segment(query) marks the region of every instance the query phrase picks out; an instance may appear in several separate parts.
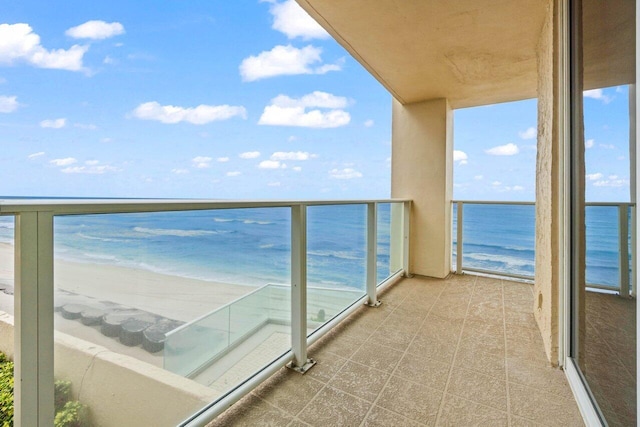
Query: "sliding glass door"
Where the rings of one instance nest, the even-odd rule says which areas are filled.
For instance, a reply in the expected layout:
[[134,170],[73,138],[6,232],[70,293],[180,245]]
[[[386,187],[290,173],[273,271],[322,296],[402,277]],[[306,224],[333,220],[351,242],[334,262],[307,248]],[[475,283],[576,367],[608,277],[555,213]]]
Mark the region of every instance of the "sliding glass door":
[[599,1],[595,0],[570,0],[570,127],[571,137],[570,160],[570,283],[570,315],[571,321],[569,355],[602,422],[611,426],[627,426],[636,424],[636,316],[635,281],[636,215],[635,211],[636,105],[636,2],[632,0]]

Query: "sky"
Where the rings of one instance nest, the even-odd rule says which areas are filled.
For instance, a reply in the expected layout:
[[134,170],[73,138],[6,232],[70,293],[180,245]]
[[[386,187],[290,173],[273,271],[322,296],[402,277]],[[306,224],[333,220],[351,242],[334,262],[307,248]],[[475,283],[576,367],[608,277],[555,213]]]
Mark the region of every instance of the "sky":
[[[456,110],[454,114],[454,198],[462,200],[490,200],[535,201],[535,179],[537,131],[537,101],[533,99],[522,101]],[[628,202],[630,189],[629,182],[629,133],[628,86],[621,86],[585,91],[583,97],[585,136],[586,200],[593,202]]]
[[[0,196],[173,197],[239,199],[363,199],[390,197],[391,95],[292,0],[86,2],[74,0],[63,3],[25,0],[0,3]],[[535,193],[535,151],[536,102],[530,101],[460,110],[454,112],[454,199],[533,200]],[[588,198],[628,199],[629,178],[624,125],[619,118],[626,107],[626,88],[610,88],[585,98],[589,148],[587,152]]]

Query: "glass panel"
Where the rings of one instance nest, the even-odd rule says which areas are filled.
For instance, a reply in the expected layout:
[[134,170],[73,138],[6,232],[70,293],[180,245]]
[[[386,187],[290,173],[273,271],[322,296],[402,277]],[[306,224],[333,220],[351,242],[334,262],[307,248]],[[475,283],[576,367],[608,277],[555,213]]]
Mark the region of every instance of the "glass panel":
[[586,206],[585,210],[586,232],[586,280],[588,285],[604,286],[619,289],[619,241],[618,206]]
[[457,269],[457,259],[458,243],[457,226],[458,222],[457,220],[458,204],[454,202],[452,205],[452,251],[451,270],[455,272]]
[[334,206],[312,206],[307,209],[308,282],[307,297],[308,329],[311,333],[350,305],[366,293],[366,205],[338,205]]
[[390,274],[393,274],[404,268],[403,262],[404,240],[404,203],[391,203],[390,205],[389,256],[389,266]]
[[464,208],[463,239],[463,264],[465,268],[481,270],[487,272],[503,273],[533,277],[535,263],[534,259],[535,231],[535,209],[534,205],[481,204],[465,203]]
[[14,289],[14,269],[15,243],[14,239],[15,219],[13,216],[0,216],[0,377],[7,379],[13,377],[14,367],[13,363],[14,357],[14,325],[12,316],[14,312],[14,301],[13,297]]
[[[620,272],[621,256],[629,247],[630,235],[623,229],[635,230],[635,219],[620,211],[621,203],[635,202],[636,141],[635,34],[636,28],[635,1],[617,2],[588,2],[572,1],[572,66],[571,83],[572,99],[571,198],[572,244],[571,353],[606,426],[636,425],[636,299],[629,297],[628,288],[634,289],[633,282],[626,286],[627,278],[634,278],[626,271]],[[606,203],[612,206],[592,206],[592,202]],[[631,261],[629,270],[634,269]]]
[[[14,278],[14,240],[15,218],[12,216],[0,216],[0,310],[13,315],[13,300]],[[13,348],[13,342],[11,342],[11,348]]]
[[[226,306],[202,318],[165,333],[165,339],[163,357],[163,368],[169,371],[185,377],[194,377],[213,360],[230,347],[230,320],[229,315],[230,307]],[[152,342],[160,347],[159,339]],[[159,331],[156,335],[161,336]]]
[[[130,425],[132,420],[119,420],[122,402],[136,402],[136,411],[147,425],[174,425],[199,408],[221,396],[290,349],[290,208],[276,208],[55,217],[55,280],[56,378],[70,380],[75,394],[81,386],[96,425],[108,416],[111,424]],[[152,394],[158,398],[145,400],[139,397]],[[158,408],[172,408],[168,413]]]
[[391,204],[387,203],[381,203],[377,205],[377,282],[375,283],[379,284],[392,274],[396,272],[391,269],[391,213]]
[[629,233],[628,237],[629,259],[629,279],[630,293],[634,298],[636,295],[637,270],[636,243],[636,206],[631,205],[629,210],[628,227]]

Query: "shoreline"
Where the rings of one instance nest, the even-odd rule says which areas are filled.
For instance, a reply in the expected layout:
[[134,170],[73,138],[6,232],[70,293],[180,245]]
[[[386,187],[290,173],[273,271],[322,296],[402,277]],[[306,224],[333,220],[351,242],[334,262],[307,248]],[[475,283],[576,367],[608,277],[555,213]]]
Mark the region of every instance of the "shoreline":
[[[56,289],[94,299],[98,302],[110,302],[142,310],[176,320],[188,321],[210,312],[252,291],[257,287],[187,278],[120,266],[55,260],[54,281]],[[13,285],[14,265],[14,246],[7,243],[0,243],[0,282]]]

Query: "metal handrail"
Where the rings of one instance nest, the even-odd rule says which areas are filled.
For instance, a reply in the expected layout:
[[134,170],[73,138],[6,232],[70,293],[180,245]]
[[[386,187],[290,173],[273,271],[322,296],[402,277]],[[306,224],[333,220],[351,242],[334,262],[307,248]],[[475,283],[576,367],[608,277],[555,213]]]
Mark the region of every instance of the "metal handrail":
[[[16,385],[14,393],[15,409],[14,418],[19,425],[51,425],[53,410],[54,364],[53,360],[54,338],[53,315],[54,216],[83,215],[256,208],[291,208],[291,323],[292,345],[290,350],[278,363],[292,362],[294,369],[304,370],[307,363],[307,347],[358,307],[353,304],[311,336],[307,337],[307,285],[306,281],[307,249],[306,238],[307,208],[311,206],[346,205],[364,205],[367,209],[367,242],[366,295],[358,300],[374,307],[378,302],[377,293],[402,275],[409,274],[409,232],[411,199],[278,201],[178,200],[86,199],[53,200],[29,199],[0,200],[0,215],[15,215],[15,309],[14,313],[15,331],[15,371]],[[395,260],[397,270],[379,286],[376,278],[377,206],[383,204],[395,204],[402,208],[392,221],[392,232],[398,236],[399,257]],[[267,377],[265,373],[276,370],[273,364],[255,375],[216,405],[208,407],[188,420],[189,425],[204,425],[213,416],[254,388]]]
[[410,199],[325,200],[206,200],[172,199],[6,199],[0,201],[0,215],[14,215],[29,212],[48,212],[53,215],[113,214],[118,213],[141,213],[225,209],[264,208],[291,207],[300,205],[307,206],[342,205],[382,203],[410,203]]
[[[621,296],[635,296],[636,270],[636,257],[632,256],[632,264],[633,277],[630,284],[628,272],[629,268],[629,248],[628,244],[629,226],[629,210],[637,205],[632,202],[586,202],[585,207],[618,207],[618,213],[619,286],[616,287],[587,283],[588,287],[597,289],[618,290]],[[533,280],[535,276],[528,276],[493,270],[488,270],[463,266],[463,255],[464,237],[463,233],[464,217],[464,205],[468,204],[483,205],[528,205],[535,206],[535,202],[525,201],[486,201],[452,200],[452,206],[457,206],[457,227],[456,273],[460,274],[466,271],[506,276],[529,280]],[[635,227],[635,209],[632,209],[631,227]],[[636,246],[632,244],[632,254]],[[634,231],[631,236],[635,236]]]

